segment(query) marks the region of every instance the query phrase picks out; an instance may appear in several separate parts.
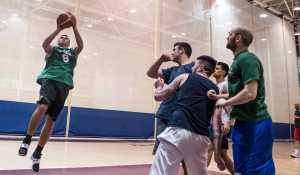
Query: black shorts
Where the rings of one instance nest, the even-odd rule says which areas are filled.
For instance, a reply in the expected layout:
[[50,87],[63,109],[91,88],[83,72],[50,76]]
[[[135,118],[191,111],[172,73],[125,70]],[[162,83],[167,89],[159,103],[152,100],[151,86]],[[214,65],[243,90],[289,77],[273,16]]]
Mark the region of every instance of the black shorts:
[[161,118],[157,118],[157,129],[156,127],[157,131],[156,129],[157,135],[158,135],[162,133],[167,127],[169,122],[169,120]]
[[229,148],[229,144],[228,139],[230,138],[231,134],[231,129],[227,135],[223,135],[222,138],[221,145],[221,149],[226,150]]
[[[168,119],[158,118],[157,119],[157,124],[156,131],[156,135],[159,135],[160,134],[167,128],[169,120]],[[155,155],[156,152],[158,148],[159,144],[160,143],[158,139],[156,138],[155,144],[153,148],[152,154]]]
[[37,100],[37,104],[43,104],[48,105],[48,110],[45,112],[53,119],[51,120],[56,121],[57,118],[62,109],[63,109],[65,101],[69,93],[69,87],[65,84],[57,81],[45,79],[43,79],[42,81],[41,79],[40,97],[38,101]]

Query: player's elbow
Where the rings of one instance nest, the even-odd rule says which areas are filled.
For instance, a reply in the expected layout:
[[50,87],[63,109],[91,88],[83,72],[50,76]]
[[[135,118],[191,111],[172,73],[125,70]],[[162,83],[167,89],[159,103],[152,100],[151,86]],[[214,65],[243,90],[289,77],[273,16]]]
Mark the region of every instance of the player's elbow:
[[164,92],[156,92],[154,95],[155,102],[156,101],[163,101],[167,99],[168,98],[168,94]]
[[42,47],[44,50],[45,51],[49,50],[48,49],[49,45],[43,43],[42,46]]
[[164,100],[163,99],[161,96],[155,95],[154,97],[155,101],[159,102]]
[[78,46],[79,48],[80,53],[82,51],[84,47],[83,43]]
[[247,93],[248,100],[251,101],[255,100],[257,96],[257,92],[253,92],[249,91]]
[[78,48],[78,52],[77,50],[78,54],[82,52],[80,51],[82,51],[84,47],[83,46],[79,46]]
[[148,71],[147,74],[148,77],[151,78],[155,79],[158,78],[158,75],[150,71]]

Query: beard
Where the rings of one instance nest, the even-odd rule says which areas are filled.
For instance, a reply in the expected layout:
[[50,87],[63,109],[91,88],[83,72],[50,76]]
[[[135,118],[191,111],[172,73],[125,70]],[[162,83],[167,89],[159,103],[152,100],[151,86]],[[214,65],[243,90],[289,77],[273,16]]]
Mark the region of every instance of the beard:
[[229,40],[226,45],[226,48],[232,50],[230,51],[235,52],[237,46],[236,45],[234,42],[234,39],[230,40]]

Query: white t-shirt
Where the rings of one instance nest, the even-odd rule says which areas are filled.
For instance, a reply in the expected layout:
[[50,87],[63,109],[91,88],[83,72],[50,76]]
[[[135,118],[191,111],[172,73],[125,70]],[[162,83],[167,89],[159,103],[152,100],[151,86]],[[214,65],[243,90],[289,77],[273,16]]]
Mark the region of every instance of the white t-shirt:
[[[229,116],[231,111],[231,107],[225,107],[226,110],[222,110],[222,112],[221,116],[222,122],[223,124],[231,119],[230,118]],[[228,85],[227,81],[224,81],[217,84],[217,85],[219,89],[219,93],[222,94],[227,94],[228,92]]]
[[228,85],[227,81],[224,81],[217,84],[217,85],[219,89],[219,93],[222,94],[227,94],[228,92]]

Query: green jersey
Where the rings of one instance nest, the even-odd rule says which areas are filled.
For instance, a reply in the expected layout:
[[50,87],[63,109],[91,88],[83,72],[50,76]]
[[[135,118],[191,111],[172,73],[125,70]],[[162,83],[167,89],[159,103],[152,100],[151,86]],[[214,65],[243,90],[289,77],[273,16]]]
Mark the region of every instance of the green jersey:
[[230,115],[232,118],[244,121],[257,121],[266,118],[270,117],[267,111],[267,106],[265,103],[265,89],[263,71],[263,67],[259,59],[254,54],[246,51],[240,53],[235,57],[230,69],[228,77],[228,82],[229,96],[232,97],[238,94],[244,87],[247,84],[251,81],[255,80],[258,82],[258,86],[257,95],[256,99],[247,103],[233,106],[232,111]]
[[37,81],[40,85],[42,79],[47,79],[57,81],[65,84],[69,86],[70,89],[74,88],[73,87],[73,71],[76,65],[77,57],[76,59],[75,53],[73,48],[72,48],[53,47],[52,52],[51,54],[46,57],[46,65],[41,74],[38,76]]

